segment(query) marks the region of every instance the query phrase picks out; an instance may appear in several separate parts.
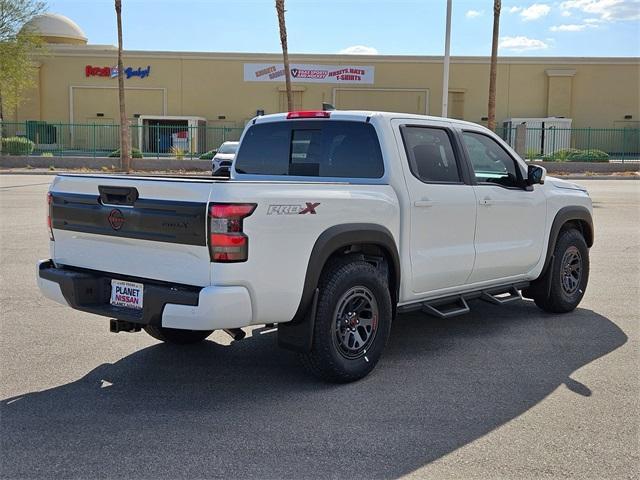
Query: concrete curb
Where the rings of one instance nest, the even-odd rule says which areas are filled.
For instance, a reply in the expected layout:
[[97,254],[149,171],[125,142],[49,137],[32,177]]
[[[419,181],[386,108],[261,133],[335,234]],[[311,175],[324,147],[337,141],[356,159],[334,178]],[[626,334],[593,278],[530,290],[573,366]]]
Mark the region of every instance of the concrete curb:
[[596,175],[592,176],[580,175],[571,175],[567,176],[557,176],[556,178],[562,179],[573,180],[640,180],[640,175],[632,176],[610,175]]
[[584,174],[588,172],[596,174],[601,174],[627,172],[640,172],[640,162],[612,163],[588,162],[543,162],[535,161],[530,163],[544,167],[550,175],[564,173],[568,175],[575,174]]
[[[56,156],[52,157],[32,156],[8,156],[4,155],[0,157],[0,167],[9,168],[24,168],[28,165],[34,168],[48,168],[52,166],[57,169],[78,169],[83,168],[95,170],[108,169],[119,164],[119,159],[115,158],[101,157],[64,157]],[[145,158],[143,159],[132,159],[132,169],[139,171],[157,170],[162,171],[197,170],[210,171],[212,166],[211,160],[189,159],[180,160],[165,158]]]
[[[39,176],[45,175],[54,176],[61,173],[69,173],[67,172],[59,171],[43,172],[35,171],[37,172],[31,171],[6,171],[0,170],[0,175],[25,175],[36,176],[41,175]],[[90,172],[85,172],[88,173]]]

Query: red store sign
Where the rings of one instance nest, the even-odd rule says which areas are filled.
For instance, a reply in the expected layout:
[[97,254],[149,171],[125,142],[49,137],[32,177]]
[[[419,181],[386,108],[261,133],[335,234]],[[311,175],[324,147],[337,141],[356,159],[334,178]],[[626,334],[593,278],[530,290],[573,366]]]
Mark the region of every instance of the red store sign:
[[[110,67],[108,66],[100,67],[89,65],[85,65],[85,73],[86,77],[95,77],[116,78],[118,75],[118,70],[117,66]],[[139,67],[135,69],[130,66],[124,69],[124,73],[127,79],[134,77],[144,78],[149,76],[151,67],[147,66],[146,68]]]

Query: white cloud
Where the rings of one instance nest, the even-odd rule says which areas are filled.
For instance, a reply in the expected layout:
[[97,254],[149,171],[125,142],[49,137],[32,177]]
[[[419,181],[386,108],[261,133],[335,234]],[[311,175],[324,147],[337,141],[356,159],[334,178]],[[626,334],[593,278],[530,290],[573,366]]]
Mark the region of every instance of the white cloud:
[[514,6],[510,8],[508,12],[511,14],[517,13],[523,10],[523,8],[522,7]]
[[512,37],[506,36],[500,38],[499,45],[500,49],[517,51],[519,52],[535,50],[542,50],[546,49],[550,46],[542,40],[529,38],[525,36],[518,36]]
[[550,30],[554,32],[576,32],[581,31],[587,28],[592,25],[584,24],[562,24],[560,25],[550,26]]
[[472,10],[468,10],[465,15],[466,17],[471,19],[474,18],[481,16],[484,14],[484,11]]
[[536,3],[522,10],[520,14],[524,21],[529,21],[536,20],[545,16],[551,11],[551,6],[544,4],[538,4]]
[[570,11],[566,10],[564,11],[562,11],[561,15],[564,17],[570,17],[572,15]]
[[597,16],[601,21],[633,21],[640,20],[640,0],[567,0],[560,3],[560,8],[567,10],[576,10],[584,14]]
[[354,45],[343,49],[338,52],[339,54],[358,55],[377,55],[378,51],[376,48],[362,45]]

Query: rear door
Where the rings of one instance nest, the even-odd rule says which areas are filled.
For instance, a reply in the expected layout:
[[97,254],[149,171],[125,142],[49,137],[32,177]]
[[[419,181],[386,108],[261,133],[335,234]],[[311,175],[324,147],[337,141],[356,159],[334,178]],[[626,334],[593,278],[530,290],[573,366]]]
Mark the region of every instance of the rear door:
[[410,200],[410,217],[411,221],[410,248],[412,290],[416,295],[465,284],[472,270],[475,258],[474,241],[477,201],[462,160],[460,146],[448,122],[432,122],[394,120],[394,131],[398,137],[399,149]]
[[213,183],[209,180],[138,177],[61,175],[56,178],[51,189],[51,213],[54,238],[53,247],[53,259],[57,264],[196,286],[209,286],[211,266],[207,240],[207,208]]

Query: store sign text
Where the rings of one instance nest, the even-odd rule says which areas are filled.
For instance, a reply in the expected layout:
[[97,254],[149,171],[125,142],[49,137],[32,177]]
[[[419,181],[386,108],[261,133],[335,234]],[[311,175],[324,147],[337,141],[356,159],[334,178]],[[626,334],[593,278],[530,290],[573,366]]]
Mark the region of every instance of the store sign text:
[[[86,65],[85,72],[86,77],[93,77],[95,76],[100,77],[117,78],[118,74],[118,70],[117,66],[113,67],[106,66],[100,67],[90,65]],[[134,77],[144,78],[149,76],[150,72],[150,65],[145,68],[139,67],[135,69],[131,67],[124,68],[124,73],[127,79]]]
[[[291,64],[290,70],[292,81],[300,83],[334,83],[357,84],[374,84],[374,66],[347,66],[296,64]],[[285,74],[283,64],[259,64],[249,63],[244,65],[244,81],[261,82],[283,81]]]

